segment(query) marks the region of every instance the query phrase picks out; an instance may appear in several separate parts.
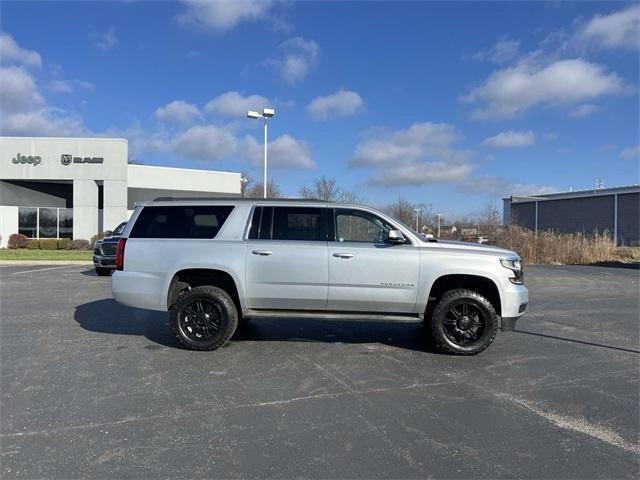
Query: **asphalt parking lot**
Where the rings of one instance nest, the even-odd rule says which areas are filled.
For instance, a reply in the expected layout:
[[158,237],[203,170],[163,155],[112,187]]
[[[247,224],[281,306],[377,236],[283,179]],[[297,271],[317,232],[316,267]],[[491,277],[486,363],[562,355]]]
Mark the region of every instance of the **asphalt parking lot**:
[[529,267],[526,272],[531,299],[530,310],[513,332],[500,333],[492,346],[480,356],[462,358],[437,354],[427,349],[422,328],[418,323],[293,320],[257,320],[239,330],[230,345],[215,352],[194,352],[181,349],[171,335],[165,314],[125,308],[111,300],[110,279],[95,276],[87,266],[0,266],[0,327],[1,357],[0,450],[2,478],[306,477],[311,478],[424,478],[433,477],[638,478],[639,474],[640,273],[637,269],[597,267]]

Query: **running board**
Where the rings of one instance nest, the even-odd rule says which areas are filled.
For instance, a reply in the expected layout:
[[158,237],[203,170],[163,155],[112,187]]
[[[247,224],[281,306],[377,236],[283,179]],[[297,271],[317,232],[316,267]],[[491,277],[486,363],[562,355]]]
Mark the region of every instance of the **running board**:
[[308,319],[354,320],[358,319],[373,320],[400,321],[411,321],[422,320],[422,316],[415,314],[396,314],[382,313],[360,312],[338,312],[316,311],[284,310],[273,310],[243,309],[243,317],[268,318],[285,318]]

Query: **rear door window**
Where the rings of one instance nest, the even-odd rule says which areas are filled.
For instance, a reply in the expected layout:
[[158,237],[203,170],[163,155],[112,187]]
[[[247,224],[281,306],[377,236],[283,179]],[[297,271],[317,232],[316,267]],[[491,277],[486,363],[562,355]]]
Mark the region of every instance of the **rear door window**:
[[154,206],[144,207],[137,219],[130,234],[130,238],[184,238],[209,239],[215,237],[233,209],[231,205],[219,205],[217,206]]
[[273,207],[272,234],[272,240],[322,241],[327,241],[328,227],[327,217],[327,208],[307,207]]

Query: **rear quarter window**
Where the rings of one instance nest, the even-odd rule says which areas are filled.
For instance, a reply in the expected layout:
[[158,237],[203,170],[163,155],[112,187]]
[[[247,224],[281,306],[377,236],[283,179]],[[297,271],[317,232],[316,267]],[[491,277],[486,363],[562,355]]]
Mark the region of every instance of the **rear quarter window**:
[[223,206],[154,206],[144,207],[138,216],[129,236],[131,238],[183,238],[210,239],[215,237],[233,209],[233,206],[221,205]]

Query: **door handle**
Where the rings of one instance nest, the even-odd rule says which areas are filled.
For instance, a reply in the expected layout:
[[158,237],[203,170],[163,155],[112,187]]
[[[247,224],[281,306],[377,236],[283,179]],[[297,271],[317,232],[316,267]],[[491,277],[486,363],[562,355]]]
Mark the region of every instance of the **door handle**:
[[254,250],[253,249],[252,254],[262,256],[268,256],[272,255],[272,253],[271,251],[263,250]]
[[353,257],[355,255],[351,253],[333,253],[333,256],[339,258],[348,259]]

